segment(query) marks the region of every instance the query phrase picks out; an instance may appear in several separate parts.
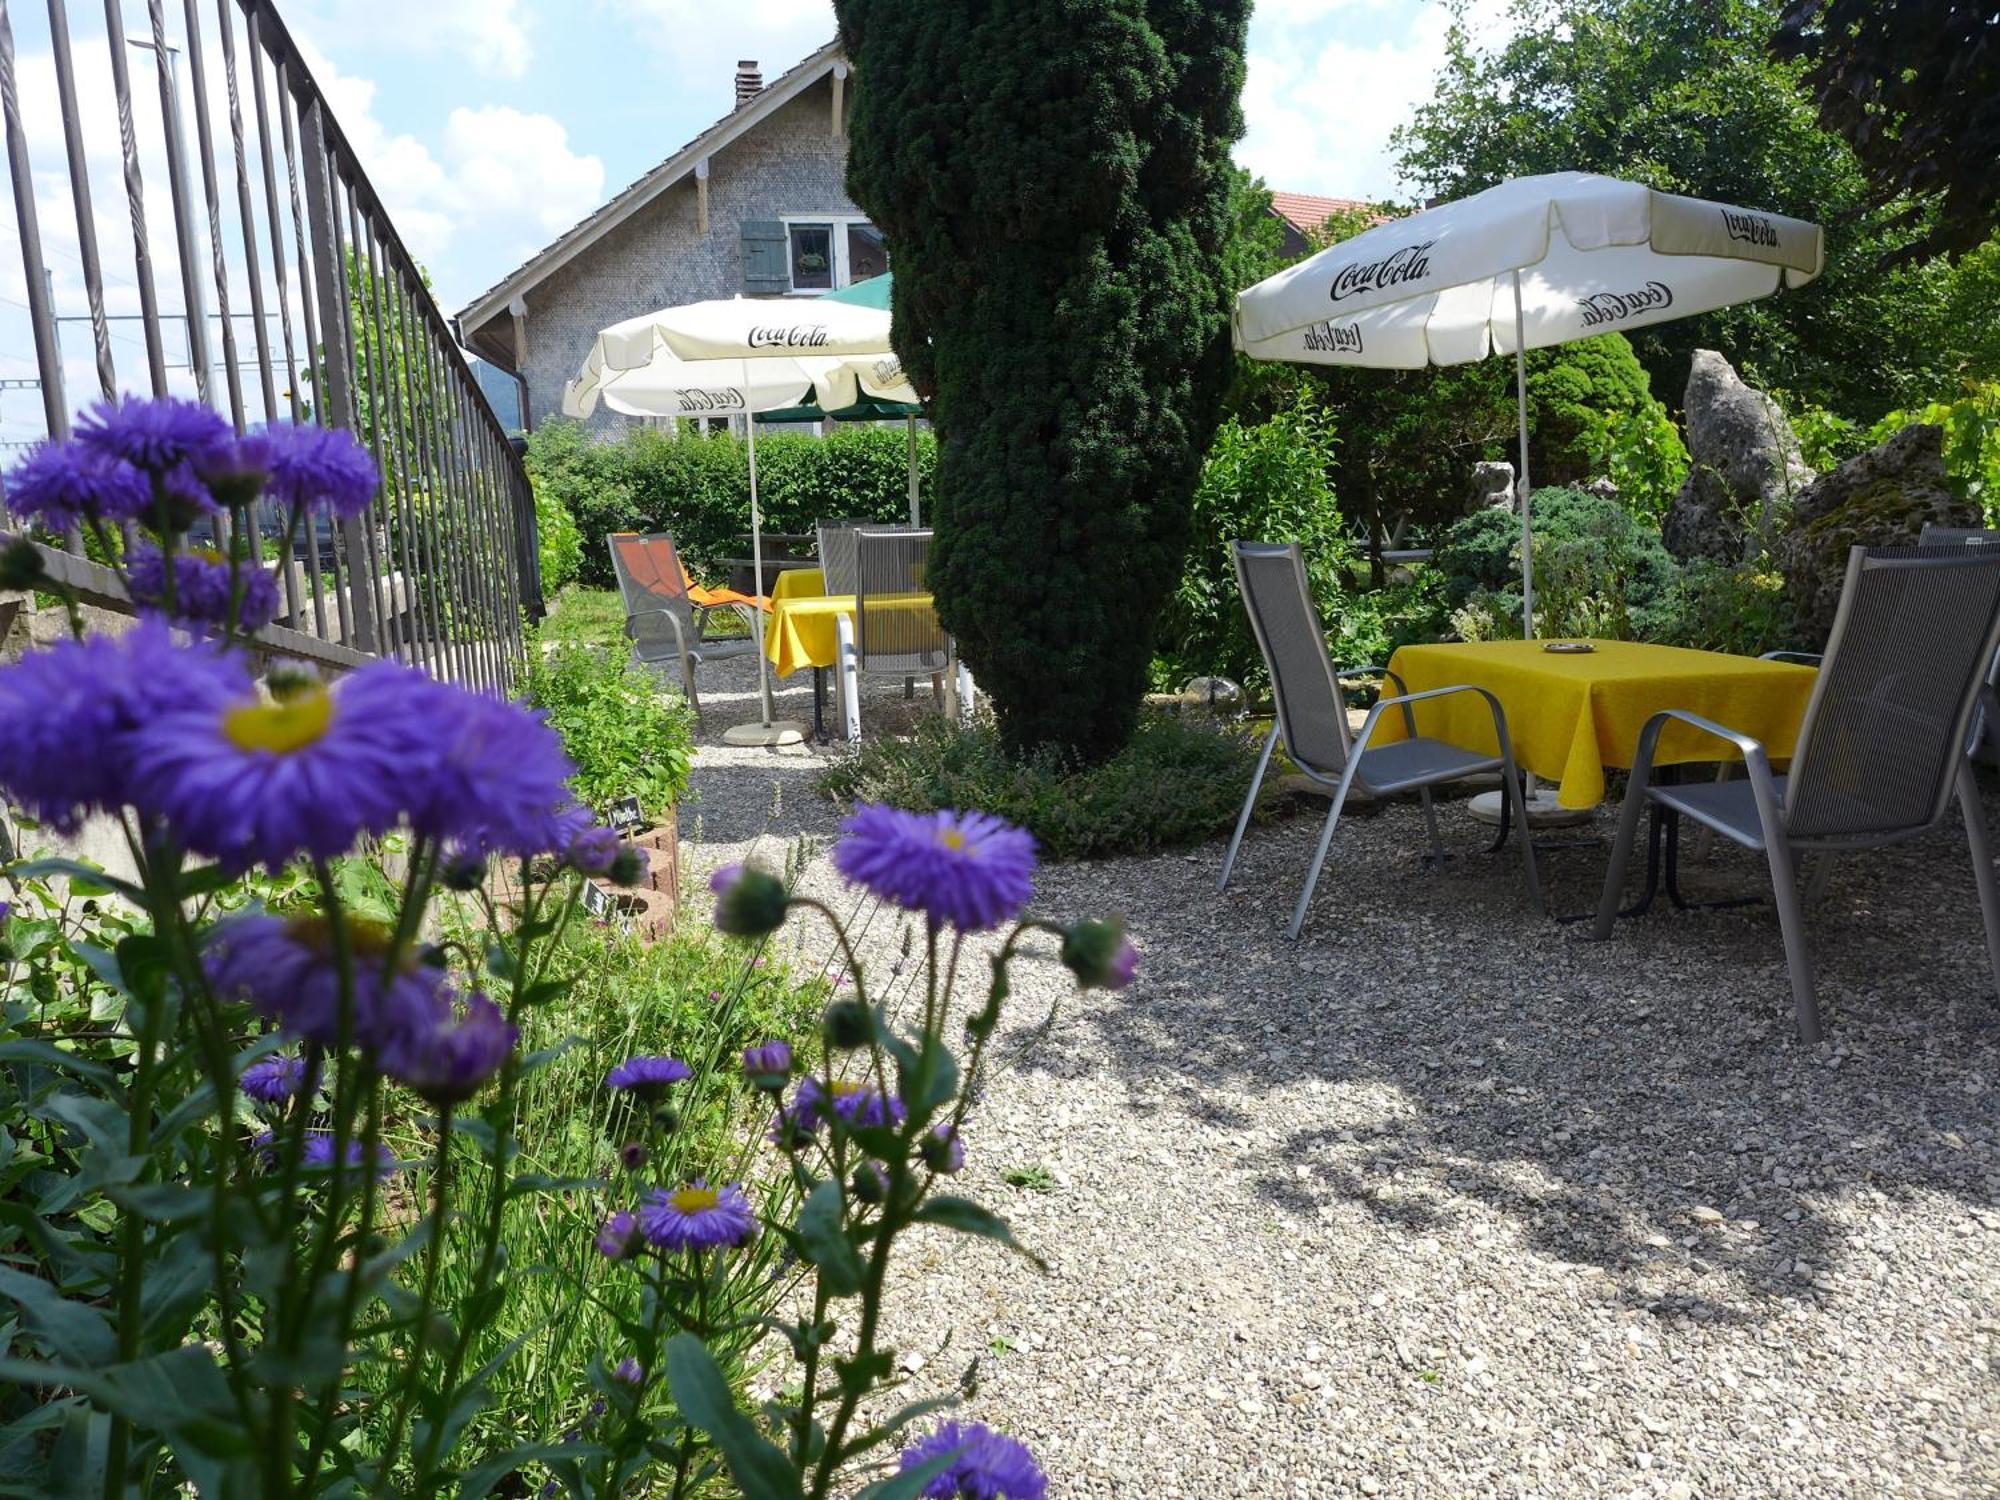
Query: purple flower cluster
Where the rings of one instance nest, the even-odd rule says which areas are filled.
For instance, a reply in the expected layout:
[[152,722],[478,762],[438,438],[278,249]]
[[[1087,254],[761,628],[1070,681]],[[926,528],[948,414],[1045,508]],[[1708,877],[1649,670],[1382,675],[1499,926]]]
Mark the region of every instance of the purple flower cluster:
[[902,1452],[898,1469],[906,1473],[952,1454],[957,1456],[919,1492],[929,1500],[1044,1500],[1049,1481],[1027,1448],[1017,1440],[995,1432],[983,1424],[950,1422]]
[[272,1053],[255,1061],[244,1070],[239,1081],[244,1095],[257,1102],[268,1105],[281,1105],[301,1090],[306,1078],[307,1064],[302,1056],[284,1053]]
[[834,863],[845,877],[885,901],[924,914],[933,926],[952,926],[964,931],[989,930],[1017,917],[1030,898],[1035,862],[1035,842],[1029,834],[989,814],[946,810],[923,815],[865,802],[842,824],[845,837],[834,847]]
[[816,1130],[829,1117],[838,1118],[844,1125],[869,1127],[901,1124],[908,1114],[902,1099],[883,1094],[873,1083],[863,1080],[834,1080],[829,1091],[819,1078],[808,1076],[800,1081],[791,1106],[792,1116],[808,1131]]
[[6,504],[13,512],[57,532],[91,521],[115,522],[136,519],[148,509],[153,499],[144,476],[128,464],[72,442],[47,442],[37,445],[6,477]]
[[143,398],[128,396],[119,401],[99,400],[79,417],[74,442],[80,447],[154,476],[197,470],[225,458],[235,439],[228,422],[207,405],[169,397]]
[[658,1189],[648,1194],[637,1215],[640,1231],[652,1246],[670,1252],[739,1247],[756,1236],[756,1217],[740,1184],[711,1188],[699,1178],[687,1187],[673,1192]]
[[[254,632],[271,623],[281,610],[277,574],[254,563],[244,562],[233,575],[229,559],[217,551],[197,549],[177,553],[173,560],[172,619],[191,624],[225,627],[232,622],[232,591],[241,588],[241,598],[233,615],[236,626],[245,633]],[[141,547],[132,555],[127,568],[127,584],[136,603],[157,608],[167,608],[166,559],[157,548]]]
[[670,1056],[658,1055],[642,1055],[629,1058],[612,1068],[605,1079],[606,1087],[615,1091],[627,1091],[645,1098],[657,1098],[670,1086],[691,1077],[691,1071],[686,1064]]
[[314,514],[343,518],[357,515],[368,506],[381,482],[375,464],[364,447],[345,431],[312,426],[273,424],[261,434],[266,445],[263,452],[268,480],[265,493],[278,501]]
[[[350,915],[345,920],[352,997],[346,1039],[371,1057],[378,1068],[435,1104],[455,1103],[471,1096],[511,1055],[519,1033],[484,995],[467,995],[461,1012],[455,993],[438,970],[419,964],[407,950],[389,962],[393,935],[387,929]],[[340,1045],[342,985],[333,930],[323,919],[250,915],[234,919],[218,930],[206,961],[211,983],[224,999],[244,999],[287,1030],[329,1050]],[[243,1084],[252,1093],[249,1070]]]
[[39,818],[67,831],[87,812],[128,806],[165,819],[186,849],[234,869],[281,866],[300,853],[329,859],[406,819],[416,831],[466,851],[526,856],[562,851],[588,819],[566,786],[573,768],[543,717],[515,704],[435,681],[415,669],[385,660],[362,667],[334,686],[292,682],[276,698],[262,698],[242,661],[202,644],[179,646],[161,624],[148,621],[120,638],[59,643],[0,671],[0,790]]

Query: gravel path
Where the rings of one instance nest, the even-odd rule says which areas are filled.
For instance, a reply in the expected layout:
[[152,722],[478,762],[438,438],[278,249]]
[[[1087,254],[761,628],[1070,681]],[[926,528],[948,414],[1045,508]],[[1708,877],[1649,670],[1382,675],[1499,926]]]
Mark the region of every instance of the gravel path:
[[[1078,996],[1056,964],[1021,965],[1005,1037],[1017,1063],[993,1081],[969,1132],[968,1191],[1007,1213],[1050,1274],[975,1242],[912,1237],[892,1312],[914,1398],[946,1392],[978,1361],[970,1414],[1027,1440],[1065,1496],[1992,1496],[2000,1493],[2000,1013],[1990,986],[1960,830],[1843,864],[1814,927],[1829,1041],[1808,1051],[1795,1040],[1777,930],[1768,908],[1628,920],[1609,944],[1527,915],[1516,854],[1492,857],[1461,808],[1443,811],[1447,841],[1465,855],[1440,874],[1420,866],[1421,815],[1401,804],[1344,823],[1302,942],[1281,935],[1319,820],[1296,816],[1253,833],[1228,895],[1213,892],[1221,851],[1051,868],[1039,877],[1037,908],[1055,916],[1122,910],[1145,954],[1141,981],[1124,994]],[[809,783],[832,750],[740,751],[704,743],[683,833],[694,873],[838,824]],[[1548,855],[1543,875],[1560,910],[1591,905],[1606,855],[1586,848]],[[1731,849],[1687,875],[1694,891],[1757,890],[1760,865]],[[708,735],[754,710],[754,694],[723,679],[707,703]],[[820,847],[806,884],[850,910]],[[899,929],[878,913],[866,931],[871,955],[892,954]],[[870,732],[906,710],[888,696],[868,704]],[[794,690],[784,710],[810,718],[810,694]]]

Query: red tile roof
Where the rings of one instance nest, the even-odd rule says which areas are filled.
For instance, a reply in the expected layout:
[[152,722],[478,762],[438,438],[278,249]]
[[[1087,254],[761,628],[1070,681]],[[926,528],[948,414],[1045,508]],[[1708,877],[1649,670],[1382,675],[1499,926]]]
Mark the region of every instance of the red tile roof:
[[[1273,211],[1288,222],[1303,235],[1310,237],[1317,235],[1329,218],[1338,213],[1370,211],[1370,204],[1360,200],[1275,191],[1271,194]],[[1374,222],[1385,222],[1385,215],[1370,214]]]

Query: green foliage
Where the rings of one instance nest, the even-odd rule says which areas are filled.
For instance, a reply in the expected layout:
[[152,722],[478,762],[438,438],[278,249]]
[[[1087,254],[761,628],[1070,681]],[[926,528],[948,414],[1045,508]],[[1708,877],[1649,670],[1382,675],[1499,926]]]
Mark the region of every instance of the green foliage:
[[582,565],[583,547],[582,536],[573,517],[553,485],[539,482],[533,484],[541,581],[545,598],[552,597],[577,578]]
[[1192,542],[1178,587],[1162,613],[1156,681],[1173,688],[1192,675],[1214,673],[1245,683],[1262,674],[1260,655],[1244,611],[1230,550],[1232,541],[1296,541],[1302,544],[1315,599],[1324,615],[1330,619],[1349,580],[1353,552],[1326,476],[1338,443],[1327,414],[1307,398],[1260,425],[1246,428],[1234,417],[1217,430],[1192,504]]
[[2000,524],[2000,378],[1965,382],[1955,399],[1934,401],[1914,410],[1890,412],[1869,430],[1863,447],[1875,446],[1910,424],[1930,424],[1943,428],[1943,457],[1946,473],[1960,497],[1981,508],[1989,525]]
[[1052,747],[1016,756],[990,721],[962,728],[936,716],[924,720],[910,739],[874,739],[820,776],[819,789],[844,802],[872,801],[920,811],[954,808],[988,811],[1030,831],[1046,857],[1062,860],[1141,854],[1197,843],[1228,829],[1239,811],[1255,765],[1256,749],[1238,733],[1194,718],[1147,713],[1126,746],[1111,758],[1088,765]]
[[1822,407],[1808,404],[1795,405],[1781,398],[1800,446],[1801,456],[1805,464],[1817,473],[1825,473],[1869,447],[1866,432],[1861,424]]
[[1671,607],[1656,637],[1661,643],[1743,655],[1759,655],[1768,650],[1794,648],[1801,644],[1796,621],[1786,594],[1784,578],[1768,560],[1736,566],[1698,557],[1684,566],[1676,584]]
[[940,614],[995,708],[1011,749],[1057,744],[1101,760],[1131,736],[1153,651],[1155,615],[1176,586],[1188,541],[1189,508],[1231,369],[1224,247],[1231,217],[1227,147],[1239,133],[1247,0],[1024,0],[1001,8],[981,0],[835,0],[846,52],[869,82],[854,102],[848,188],[895,247],[895,345],[941,432],[935,589]]
[[1531,351],[1528,361],[1531,478],[1536,485],[1566,486],[1595,476],[1596,440],[1603,424],[1612,418],[1638,418],[1656,438],[1661,426],[1673,427],[1663,407],[1652,399],[1648,378],[1623,334],[1610,333],[1541,351]]
[[1656,524],[1670,507],[1689,472],[1690,456],[1677,426],[1660,403],[1651,401],[1637,411],[1585,411],[1579,445],[1587,455],[1586,472],[1607,479],[1617,488],[1621,502]]
[[[750,524],[747,450],[742,439],[718,430],[704,437],[689,424],[677,435],[661,429],[635,429],[615,441],[600,441],[573,422],[550,422],[537,429],[528,442],[528,467],[539,501],[545,494],[573,515],[581,538],[577,579],[598,588],[614,585],[606,537],[616,531],[670,531],[690,569],[711,575],[722,558],[746,554]],[[767,532],[809,532],[819,518],[858,516],[887,521],[908,519],[908,437],[904,426],[837,425],[826,438],[789,433],[758,436],[759,499]],[[927,497],[937,449],[930,432],[918,433],[919,475]]]
[[1826,273],[1802,291],[1636,332],[1633,343],[1659,390],[1678,393],[1694,347],[1718,348],[1757,383],[1792,390],[1808,401],[1866,420],[1949,387],[1962,363],[1992,344],[2000,301],[1989,284],[1938,263],[1883,270],[1883,259],[1911,243],[1923,226],[1896,223],[1894,211],[1870,213],[1867,175],[1847,142],[1821,128],[1801,83],[1802,65],[1771,56],[1779,0],[1530,0],[1516,10],[1519,24],[1499,48],[1481,52],[1456,28],[1433,97],[1395,137],[1405,173],[1426,193],[1459,197],[1515,175],[1571,169],[1604,171],[1666,190],[1790,214],[1828,225]]
[[[1655,529],[1615,501],[1567,488],[1537,489],[1532,496],[1538,634],[1654,639],[1670,619],[1677,569]],[[1486,509],[1455,524],[1437,549],[1432,563],[1443,578],[1444,598],[1465,623],[1481,622],[1478,634],[1520,634],[1519,518],[1509,509]]]
[[636,795],[650,818],[668,816],[686,792],[693,751],[693,715],[682,700],[664,693],[656,676],[622,650],[559,642],[543,650],[540,642],[530,654],[527,678],[527,699],[546,713],[578,770],[572,782],[580,799],[599,810],[621,797]]

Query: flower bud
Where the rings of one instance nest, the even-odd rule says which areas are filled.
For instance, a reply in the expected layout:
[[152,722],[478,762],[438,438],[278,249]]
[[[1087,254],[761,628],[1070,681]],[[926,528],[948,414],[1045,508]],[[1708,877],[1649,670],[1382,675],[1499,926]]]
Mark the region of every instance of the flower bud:
[[747,1048],[742,1055],[742,1064],[745,1073],[755,1087],[775,1092],[783,1090],[788,1080],[792,1062],[791,1046],[782,1041],[770,1041],[761,1045]]
[[636,1216],[628,1211],[611,1214],[595,1236],[595,1248],[608,1259],[615,1261],[626,1259],[634,1253],[640,1242],[640,1230]]
[[827,1007],[823,1020],[823,1034],[826,1045],[833,1050],[852,1050],[866,1045],[873,1040],[875,1032],[874,1016],[860,999],[842,999]]
[[1061,953],[1062,962],[1074,973],[1083,988],[1123,989],[1133,980],[1138,957],[1137,950],[1128,938],[1122,920],[1086,919],[1065,930]]
[[486,862],[482,857],[468,853],[455,853],[445,860],[440,873],[440,881],[448,890],[464,893],[476,891],[483,886],[487,872]]
[[890,1183],[887,1174],[880,1164],[870,1161],[861,1164],[852,1175],[851,1188],[853,1195],[859,1202],[872,1205],[882,1203],[887,1197]]
[[589,877],[608,874],[621,848],[621,841],[615,830],[599,825],[592,825],[582,829],[570,839],[566,852],[566,860],[575,869]]
[[787,897],[782,881],[765,871],[739,864],[732,864],[719,869],[711,876],[710,887],[717,897],[715,925],[723,933],[746,938],[761,937],[774,931],[785,921]]
[[626,1142],[620,1151],[620,1162],[626,1171],[636,1172],[644,1168],[649,1159],[649,1153],[645,1143],[638,1141]]
[[615,885],[626,888],[636,887],[646,879],[650,868],[650,859],[647,851],[643,848],[631,845],[622,845],[610,862],[606,877]]
[[958,1132],[949,1122],[941,1122],[921,1139],[920,1150],[924,1162],[932,1171],[944,1175],[954,1174],[963,1169],[965,1158],[963,1144]]
[[27,538],[20,538],[8,544],[0,553],[0,589],[24,591],[38,587],[45,575],[45,564],[39,549]]

